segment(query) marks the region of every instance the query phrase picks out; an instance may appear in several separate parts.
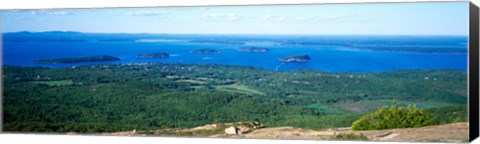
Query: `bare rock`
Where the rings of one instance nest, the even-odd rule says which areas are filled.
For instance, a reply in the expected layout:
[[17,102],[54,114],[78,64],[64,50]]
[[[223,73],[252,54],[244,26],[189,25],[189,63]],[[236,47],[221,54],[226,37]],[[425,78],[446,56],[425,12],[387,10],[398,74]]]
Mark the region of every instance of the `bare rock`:
[[230,126],[232,127],[229,127],[225,129],[225,133],[228,135],[237,135],[238,133],[238,128],[234,126]]
[[236,127],[237,129],[237,133],[240,134],[244,134],[250,132],[250,129],[248,127],[244,126],[240,126]]
[[190,129],[191,131],[206,130],[210,130],[218,128],[218,124],[210,124],[208,125],[207,125],[196,127]]

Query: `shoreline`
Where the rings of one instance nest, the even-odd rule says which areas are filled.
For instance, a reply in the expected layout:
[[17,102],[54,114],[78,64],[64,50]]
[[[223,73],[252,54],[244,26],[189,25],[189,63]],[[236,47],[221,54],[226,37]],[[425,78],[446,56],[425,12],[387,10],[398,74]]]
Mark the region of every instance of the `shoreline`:
[[[378,73],[389,72],[410,70],[429,71],[439,71],[443,70],[456,71],[467,72],[467,70],[458,69],[452,68],[444,68],[426,69],[412,68],[398,69],[394,69],[382,71],[360,71],[362,72],[354,71],[326,71],[317,69],[309,68],[302,68],[287,70],[279,70],[278,68],[286,64],[285,62],[281,62],[280,64],[275,66],[275,69],[269,69],[260,67],[241,65],[222,64],[210,63],[177,63],[155,62],[143,62],[121,63],[108,63],[92,62],[97,64],[87,64],[83,65],[83,64],[78,65],[62,66],[57,67],[37,65],[2,65],[2,67],[37,67],[53,69],[70,68],[74,67],[76,68],[80,67],[99,66],[114,65],[129,66],[150,65],[210,65],[228,66],[239,67],[253,67],[256,69],[260,69],[268,71],[277,72],[292,72],[300,70],[311,70],[320,72],[325,73],[353,73],[357,74],[372,73]],[[47,64],[50,65],[56,65],[54,64]]]

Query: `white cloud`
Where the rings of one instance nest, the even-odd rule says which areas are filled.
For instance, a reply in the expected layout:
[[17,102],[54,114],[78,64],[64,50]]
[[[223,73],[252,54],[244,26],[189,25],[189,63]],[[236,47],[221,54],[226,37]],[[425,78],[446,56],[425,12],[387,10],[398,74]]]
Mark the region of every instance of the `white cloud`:
[[290,19],[286,16],[282,15],[266,14],[267,15],[264,15],[261,19],[269,21],[286,21],[284,20]]
[[133,12],[129,12],[125,13],[125,15],[132,16],[158,16],[167,17],[171,17],[173,16],[169,13],[160,12],[152,11],[137,11]]
[[68,12],[60,11],[51,11],[53,12],[49,12],[46,14],[53,15],[68,15],[69,13]]
[[71,12],[61,11],[44,10],[43,10],[36,10],[29,13],[32,15],[67,15],[72,14]]
[[197,7],[170,7],[167,9],[174,11],[185,11],[196,10],[199,8]]
[[260,19],[265,21],[280,22],[284,22],[303,21],[322,22],[346,22],[361,21],[359,16],[355,15],[348,15],[328,16],[290,16],[271,14],[268,14],[261,16]]
[[365,20],[365,19],[357,15],[339,15],[337,16],[330,16],[320,17],[314,20],[317,20],[315,21],[330,22],[364,22]]
[[283,21],[287,19],[287,17],[281,16],[279,18],[278,16],[275,20],[279,21]]
[[296,20],[311,20],[312,18],[313,17],[305,16],[298,16],[293,18]]
[[208,14],[204,14],[200,16],[203,18],[213,18],[222,19],[233,20],[237,20],[241,17],[237,14],[235,13],[210,13]]

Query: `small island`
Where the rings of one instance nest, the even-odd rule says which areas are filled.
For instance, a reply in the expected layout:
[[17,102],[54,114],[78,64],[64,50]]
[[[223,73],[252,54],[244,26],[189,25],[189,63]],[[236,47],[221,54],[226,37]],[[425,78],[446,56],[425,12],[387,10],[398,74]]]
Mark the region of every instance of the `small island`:
[[138,54],[137,57],[144,58],[168,58],[169,56],[169,54],[165,53],[153,53],[149,54]]
[[207,54],[216,53],[220,53],[221,51],[222,50],[207,49],[197,49],[190,52],[194,53]]
[[37,60],[33,61],[36,63],[49,64],[54,64],[71,63],[88,62],[92,62],[111,61],[116,61],[120,60],[120,58],[112,56],[106,55],[99,55],[97,56],[78,57],[69,57],[63,58],[47,59]]
[[266,48],[264,48],[252,46],[248,46],[246,47],[242,47],[238,49],[239,51],[246,52],[262,53],[270,51]]
[[280,57],[279,61],[284,62],[308,62],[312,59],[307,55],[295,55],[297,56],[292,56],[281,58]]

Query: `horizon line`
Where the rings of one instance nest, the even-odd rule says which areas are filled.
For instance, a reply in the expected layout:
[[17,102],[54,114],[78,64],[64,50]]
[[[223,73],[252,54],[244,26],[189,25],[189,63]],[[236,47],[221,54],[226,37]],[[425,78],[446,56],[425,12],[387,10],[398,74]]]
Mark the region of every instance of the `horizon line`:
[[325,34],[299,33],[159,33],[137,32],[131,32],[133,33],[125,32],[93,32],[71,31],[56,30],[44,31],[31,31],[25,30],[23,31],[1,32],[2,34],[19,33],[46,33],[50,32],[69,33],[73,33],[94,34],[138,34],[136,35],[142,34],[163,35],[306,35],[310,36],[321,35],[328,35],[347,36],[468,36],[470,35],[466,34],[463,35],[459,34]]

